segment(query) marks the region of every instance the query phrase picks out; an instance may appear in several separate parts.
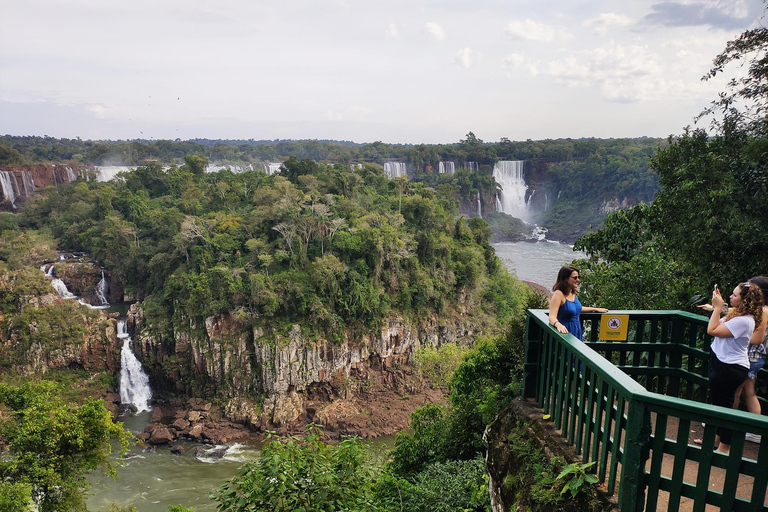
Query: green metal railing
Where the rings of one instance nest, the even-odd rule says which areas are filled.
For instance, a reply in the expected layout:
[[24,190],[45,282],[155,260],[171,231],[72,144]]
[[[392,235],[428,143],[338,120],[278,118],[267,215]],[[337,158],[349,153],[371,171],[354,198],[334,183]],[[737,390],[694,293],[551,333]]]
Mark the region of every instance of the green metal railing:
[[[707,404],[710,338],[706,333],[707,318],[680,311],[611,311],[611,314],[627,314],[630,318],[628,340],[619,342],[599,341],[600,314],[582,314],[586,344],[569,334],[563,335],[549,325],[547,310],[528,310],[525,364],[526,376],[524,393],[527,398],[534,398],[568,443],[574,447],[585,463],[594,461],[598,477],[610,494],[618,493],[618,501],[623,511],[657,510],[662,499],[664,510],[679,510],[683,499],[697,512],[710,505],[725,511],[767,511],[766,490],[768,483],[768,417]],[[717,427],[726,426],[734,432],[729,456],[713,450]],[[744,456],[746,432],[762,435],[765,442],[759,446],[756,460]],[[702,446],[688,444],[692,429],[699,422],[705,423]],[[764,369],[759,378],[766,381],[768,374]]]

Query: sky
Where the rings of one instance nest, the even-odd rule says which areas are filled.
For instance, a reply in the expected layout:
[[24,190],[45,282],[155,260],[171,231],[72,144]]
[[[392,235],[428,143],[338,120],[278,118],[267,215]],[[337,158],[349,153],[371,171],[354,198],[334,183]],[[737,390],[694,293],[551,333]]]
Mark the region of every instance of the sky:
[[323,139],[414,144],[457,143],[471,131],[483,141],[594,137],[663,137],[679,134],[723,90],[726,80],[745,71],[732,66],[723,77],[703,82],[701,78],[728,41],[763,22],[763,0],[305,0],[0,0],[0,134],[92,139]]

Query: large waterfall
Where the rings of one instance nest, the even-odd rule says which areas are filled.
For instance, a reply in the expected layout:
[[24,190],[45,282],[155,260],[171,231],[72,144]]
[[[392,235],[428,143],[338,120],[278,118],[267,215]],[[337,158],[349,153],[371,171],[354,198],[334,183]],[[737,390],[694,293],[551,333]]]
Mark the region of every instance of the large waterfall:
[[405,162],[386,162],[384,165],[384,171],[387,176],[391,179],[402,177],[407,177],[407,170]]
[[150,409],[149,403],[151,399],[152,395],[148,377],[144,371],[141,364],[132,351],[131,346],[132,340],[127,330],[126,321],[122,319],[118,321],[118,338],[123,340],[123,344],[121,353],[120,394],[120,398],[123,405],[131,405],[136,408],[136,412],[142,412]]
[[524,161],[500,161],[495,164],[493,171],[493,176],[497,183],[501,186],[501,190],[497,195],[497,210],[504,213],[526,221],[529,220],[529,211],[526,199],[527,185],[525,184],[523,170]]

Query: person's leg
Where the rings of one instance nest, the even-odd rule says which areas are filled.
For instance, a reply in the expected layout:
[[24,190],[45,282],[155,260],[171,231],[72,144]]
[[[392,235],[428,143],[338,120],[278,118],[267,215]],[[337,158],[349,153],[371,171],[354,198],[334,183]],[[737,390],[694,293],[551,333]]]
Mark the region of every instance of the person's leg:
[[[747,377],[748,369],[742,367],[738,365],[728,364],[723,364],[718,361],[716,365],[717,369],[715,373],[716,378],[714,382],[710,381],[710,391],[713,404],[724,407],[729,408],[733,407],[736,390],[743,384]],[[729,453],[732,435],[732,431],[728,428],[720,427],[716,430],[719,437],[719,445],[716,444],[718,452],[725,453]]]

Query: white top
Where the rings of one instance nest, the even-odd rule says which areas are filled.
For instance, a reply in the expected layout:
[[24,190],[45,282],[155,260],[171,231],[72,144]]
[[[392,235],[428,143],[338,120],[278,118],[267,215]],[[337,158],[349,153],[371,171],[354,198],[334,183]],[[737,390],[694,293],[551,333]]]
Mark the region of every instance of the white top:
[[732,318],[724,323],[732,333],[732,337],[721,338],[716,336],[711,345],[711,350],[723,364],[736,364],[744,367],[748,369],[750,366],[748,355],[749,340],[754,330],[755,324],[754,318],[750,315],[745,315]]

